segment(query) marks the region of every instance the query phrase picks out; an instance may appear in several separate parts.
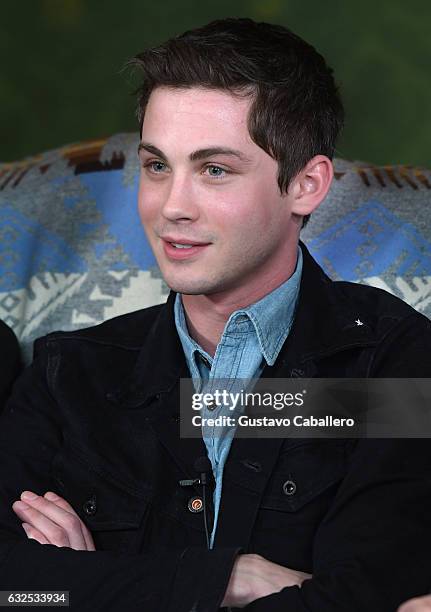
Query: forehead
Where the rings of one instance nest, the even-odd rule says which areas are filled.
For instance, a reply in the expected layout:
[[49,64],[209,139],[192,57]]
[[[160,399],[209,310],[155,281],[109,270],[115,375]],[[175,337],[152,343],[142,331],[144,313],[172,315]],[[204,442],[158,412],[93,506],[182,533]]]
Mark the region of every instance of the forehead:
[[196,87],[185,89],[162,87],[157,87],[151,94],[145,112],[142,131],[142,140],[154,142],[157,147],[160,143],[155,140],[162,140],[168,144],[182,141],[183,146],[188,144],[192,149],[199,141],[199,146],[219,144],[247,147],[254,145],[248,132],[247,121],[251,101],[249,97],[243,97],[235,96],[227,92]]

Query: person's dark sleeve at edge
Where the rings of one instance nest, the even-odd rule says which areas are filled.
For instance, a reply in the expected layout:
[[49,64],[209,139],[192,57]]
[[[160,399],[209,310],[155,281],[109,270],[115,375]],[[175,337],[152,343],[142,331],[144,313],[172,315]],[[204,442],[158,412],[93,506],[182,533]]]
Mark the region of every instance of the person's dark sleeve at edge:
[[0,413],[11,391],[12,385],[18,374],[20,369],[20,353],[18,343],[14,333],[3,321],[0,321]]

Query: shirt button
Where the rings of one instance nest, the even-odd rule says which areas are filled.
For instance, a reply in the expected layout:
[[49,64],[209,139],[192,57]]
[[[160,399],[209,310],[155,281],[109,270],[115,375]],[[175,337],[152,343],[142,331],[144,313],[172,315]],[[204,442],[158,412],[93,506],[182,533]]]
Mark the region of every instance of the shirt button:
[[191,498],[190,498],[188,502],[188,507],[189,511],[193,513],[197,513],[202,512],[203,508],[203,502],[201,497],[195,496]]
[[83,508],[84,512],[87,516],[93,516],[96,514],[97,508],[96,499],[93,497],[88,500],[83,504]]
[[211,401],[205,404],[207,409],[210,411],[212,411],[216,409],[217,408],[217,404],[215,400],[211,400]]
[[288,480],[284,482],[283,487],[283,493],[288,496],[292,496],[296,493],[297,487],[296,483],[292,480]]

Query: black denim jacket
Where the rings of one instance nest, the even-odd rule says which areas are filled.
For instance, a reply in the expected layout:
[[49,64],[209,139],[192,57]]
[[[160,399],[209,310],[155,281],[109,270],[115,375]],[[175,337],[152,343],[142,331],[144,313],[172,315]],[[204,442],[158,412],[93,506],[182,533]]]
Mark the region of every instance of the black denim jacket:
[[[237,553],[255,552],[274,562],[313,574],[313,579],[251,603],[246,609],[256,612],[393,612],[404,599],[426,592],[431,585],[431,445],[428,440],[234,439],[224,473],[223,490],[215,549],[207,552],[202,513],[190,513],[188,501],[201,490],[179,486],[179,479],[195,478],[194,462],[206,452],[202,440],[179,438],[178,378],[189,376],[173,317],[173,293],[166,304],[129,314],[84,331],[54,333],[36,342],[34,363],[21,377],[0,421],[0,589],[69,589],[72,604],[77,610],[216,611],[220,606]],[[298,308],[293,327],[274,366],[267,366],[261,377],[431,377],[431,323],[401,301],[377,289],[329,280],[303,246],[304,264]],[[28,541],[10,506],[26,488],[42,494],[51,489],[67,499],[92,531],[97,552],[76,551]]]

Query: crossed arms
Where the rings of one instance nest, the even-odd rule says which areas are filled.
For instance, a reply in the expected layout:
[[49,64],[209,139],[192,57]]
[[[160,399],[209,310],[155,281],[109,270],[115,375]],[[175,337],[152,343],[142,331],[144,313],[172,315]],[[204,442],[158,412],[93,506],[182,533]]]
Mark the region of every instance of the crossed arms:
[[[79,610],[133,610],[185,612],[194,607],[215,611],[223,603],[248,603],[249,612],[360,611],[366,609],[392,612],[403,600],[429,589],[429,568],[427,563],[431,546],[431,454],[428,440],[390,441],[360,445],[331,505],[313,536],[313,578],[254,555],[241,554],[237,548],[181,548],[146,552],[146,548],[94,550],[90,536],[70,506],[42,495],[26,502],[28,510],[11,506],[25,488],[40,493],[56,490],[52,474],[53,460],[62,449],[64,432],[76,435],[77,420],[64,424],[79,404],[62,409],[61,387],[57,398],[46,380],[46,371],[56,376],[55,363],[48,366],[43,354],[18,382],[13,397],[0,420],[0,589],[69,589]],[[21,525],[24,521],[30,539],[26,538]],[[54,533],[45,529],[54,525]],[[288,547],[288,540],[279,544]],[[69,368],[69,358],[63,367]]]
[[[91,533],[68,502],[53,492],[48,492],[41,496],[29,491],[24,491],[19,501],[14,502],[13,509],[19,518],[23,521],[22,525],[29,539],[33,539],[43,545],[50,544],[60,547],[67,547],[75,550],[96,551]],[[233,567],[228,586],[221,605],[226,606],[241,608],[259,598],[267,596],[289,586],[301,586],[302,582],[311,576],[305,573],[294,571],[271,562],[258,555],[247,554],[238,556]]]
[[[41,496],[26,490],[12,506],[17,516],[23,521],[22,525],[28,538],[36,540],[41,545],[51,544],[56,546],[91,552],[96,550],[91,533],[68,502],[53,492],[48,492]],[[258,599],[280,591],[285,587],[296,586],[300,587],[305,580],[312,578],[309,574],[294,571],[271,562],[258,555],[244,554],[236,558],[226,592],[221,605],[241,608]],[[431,609],[431,596],[411,599],[399,608],[397,612],[425,612]]]

